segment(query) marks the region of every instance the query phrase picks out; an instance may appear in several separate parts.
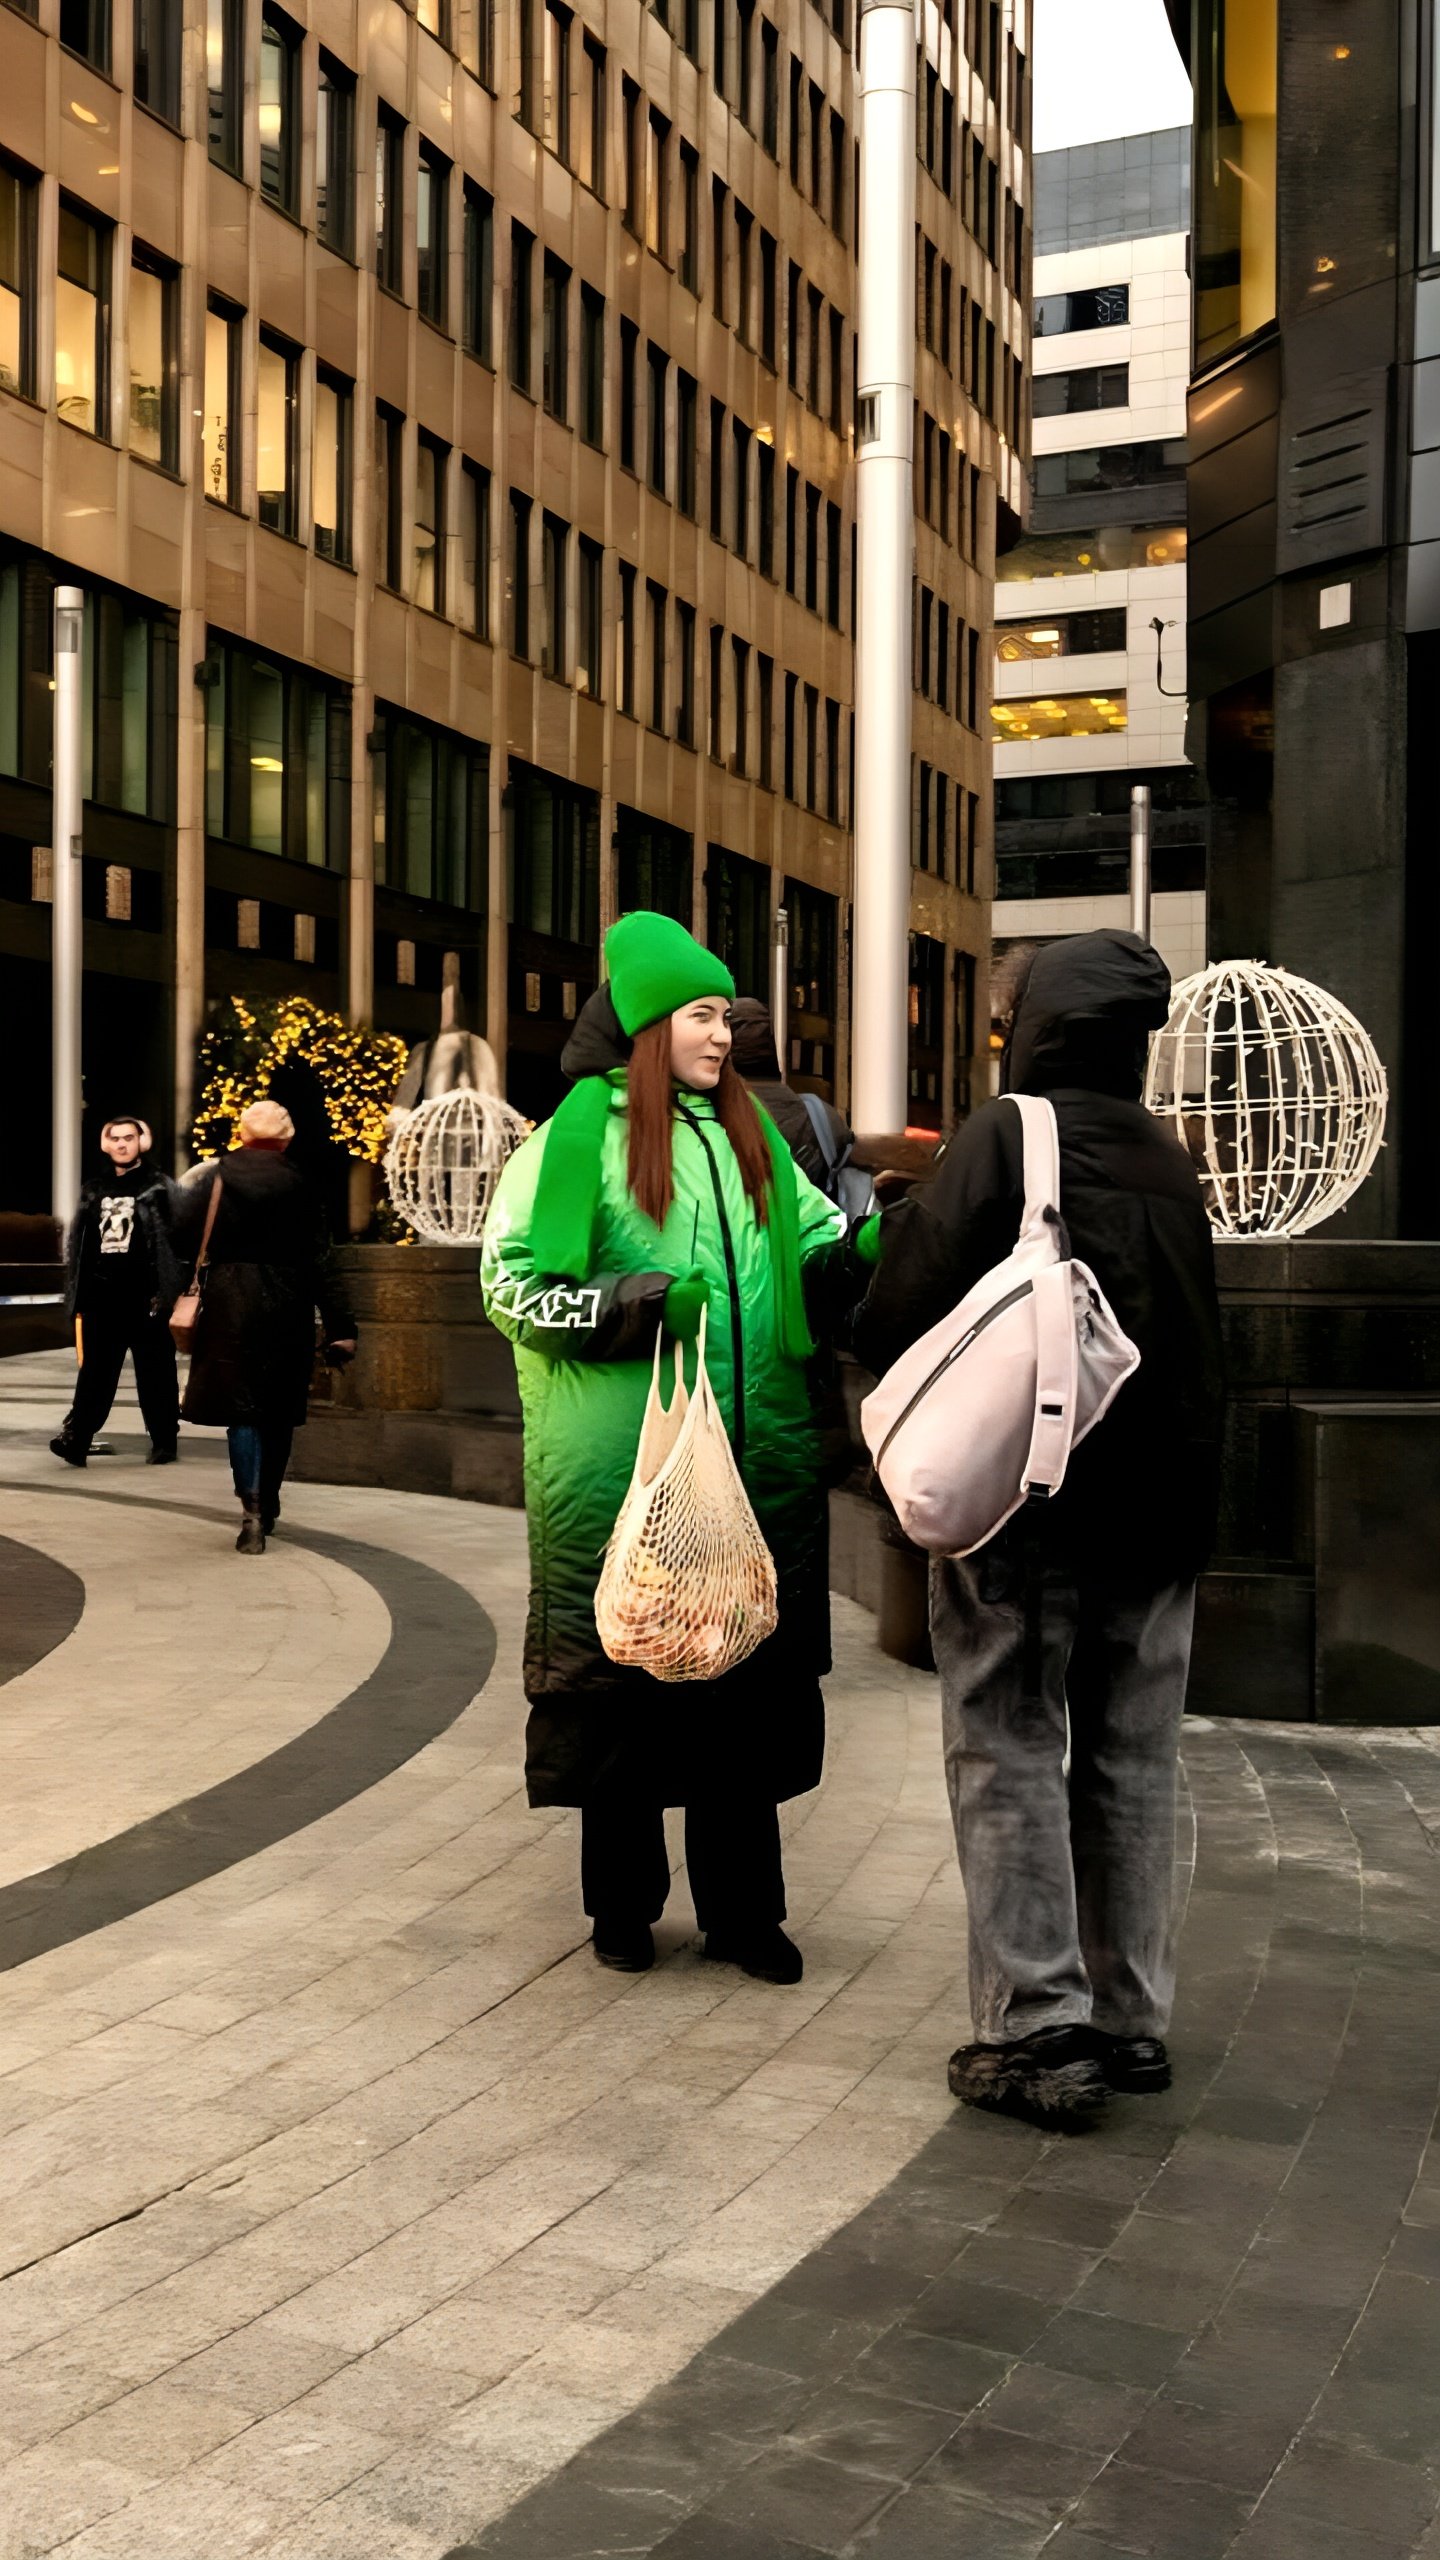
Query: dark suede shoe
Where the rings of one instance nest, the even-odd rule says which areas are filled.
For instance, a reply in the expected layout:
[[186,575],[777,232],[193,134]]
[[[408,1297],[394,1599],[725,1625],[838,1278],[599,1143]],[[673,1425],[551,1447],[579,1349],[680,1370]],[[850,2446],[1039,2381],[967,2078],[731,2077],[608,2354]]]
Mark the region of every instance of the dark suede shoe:
[[592,1933],[592,1949],[597,1961],[608,1968],[627,1973],[637,1974],[651,1969],[654,1962],[654,1940],[650,1929],[647,1925],[596,1919]]
[[247,1507],[244,1512],[241,1529],[236,1541],[236,1552],[245,1555],[262,1555],[266,1550],[265,1534],[261,1516],[258,1511]]
[[1095,2054],[1110,2090],[1124,2094],[1155,2094],[1171,2087],[1172,2071],[1165,2043],[1157,2037],[1124,2038],[1092,2029]]
[[801,1982],[804,1968],[802,1952],[778,1925],[751,1931],[711,1931],[706,1934],[702,1955],[711,1961],[733,1964],[752,1978],[776,1985],[790,1986]]
[[152,1445],[146,1460],[147,1465],[156,1466],[165,1465],[177,1462],[179,1449],[173,1444]]
[[67,1434],[63,1433],[50,1440],[50,1451],[70,1465],[82,1468],[86,1466],[88,1452],[84,1446]]
[[1049,2028],[1002,2046],[976,2045],[960,2049],[949,2059],[948,2078],[951,2091],[962,2103],[980,2109],[1011,2114],[1049,2131],[1087,2131],[1103,2112],[1109,2092],[1089,2028],[1063,2025]]

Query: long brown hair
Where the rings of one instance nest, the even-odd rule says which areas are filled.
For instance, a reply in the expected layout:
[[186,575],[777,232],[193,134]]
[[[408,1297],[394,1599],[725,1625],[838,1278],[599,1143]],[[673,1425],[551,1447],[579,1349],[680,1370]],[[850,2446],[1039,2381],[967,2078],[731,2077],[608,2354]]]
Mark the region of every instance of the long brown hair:
[[[670,1023],[667,1016],[636,1034],[628,1071],[628,1187],[640,1210],[658,1225],[663,1225],[673,1202],[673,1127],[674,1107]],[[754,1100],[727,1056],[713,1094],[716,1115],[732,1149],[759,1224],[766,1223],[768,1189],[773,1175],[770,1148]]]

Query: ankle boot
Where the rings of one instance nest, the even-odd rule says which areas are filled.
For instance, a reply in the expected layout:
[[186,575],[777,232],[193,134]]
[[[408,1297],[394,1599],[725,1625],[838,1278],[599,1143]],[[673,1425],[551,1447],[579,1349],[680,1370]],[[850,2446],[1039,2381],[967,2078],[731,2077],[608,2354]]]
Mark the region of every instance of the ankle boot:
[[266,1541],[262,1516],[258,1508],[247,1504],[244,1509],[241,1529],[236,1541],[236,1552],[246,1555],[260,1555],[266,1551]]

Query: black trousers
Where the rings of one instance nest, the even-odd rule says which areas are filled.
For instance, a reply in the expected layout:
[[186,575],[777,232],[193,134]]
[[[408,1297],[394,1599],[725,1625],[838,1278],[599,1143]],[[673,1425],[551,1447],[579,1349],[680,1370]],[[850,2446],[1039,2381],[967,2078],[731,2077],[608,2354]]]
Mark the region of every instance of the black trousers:
[[[687,1805],[685,1815],[686,1860],[697,1918],[702,1931],[741,1932],[780,1924],[786,1909],[778,1814],[774,1803],[718,1791],[705,1793]],[[649,1925],[661,1916],[671,1882],[661,1806],[636,1797],[631,1788],[609,1790],[602,1784],[595,1789],[582,1812],[581,1874],[584,1908],[588,1916],[631,1925]]]
[[174,1346],[166,1320],[135,1308],[85,1313],[81,1320],[82,1357],[69,1424],[74,1439],[87,1449],[110,1415],[127,1351],[133,1360],[138,1397],[146,1429],[155,1447],[174,1449],[179,1433],[179,1398]]

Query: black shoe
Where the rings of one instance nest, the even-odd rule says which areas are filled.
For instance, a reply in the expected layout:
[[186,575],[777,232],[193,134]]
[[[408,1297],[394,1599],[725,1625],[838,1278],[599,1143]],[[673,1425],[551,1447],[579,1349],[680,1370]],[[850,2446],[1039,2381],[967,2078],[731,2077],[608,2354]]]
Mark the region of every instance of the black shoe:
[[281,1515],[281,1505],[277,1497],[272,1506],[262,1506],[262,1524],[267,1538],[272,1532]]
[[241,1529],[236,1541],[236,1552],[245,1555],[260,1555],[265,1552],[266,1542],[262,1519],[259,1511],[245,1508]]
[[63,1433],[51,1439],[49,1449],[68,1464],[82,1468],[86,1466],[88,1449],[68,1434]]
[[1122,2094],[1154,2094],[1170,2088],[1173,2076],[1166,2046],[1158,2037],[1122,2037],[1091,2029],[1094,2052],[1109,2089]]
[[176,1444],[152,1445],[146,1460],[146,1465],[157,1466],[175,1463],[178,1458],[178,1448]]
[[748,1932],[710,1930],[706,1935],[702,1952],[707,1960],[733,1964],[754,1979],[786,1987],[801,1982],[804,1968],[802,1952],[777,1924]]
[[1110,2094],[1088,2027],[1056,2026],[1003,2046],[975,2045],[959,2049],[949,2060],[948,2079],[952,2094],[971,2107],[1015,2115],[1046,2130],[1085,2131],[1098,2119]]
[[609,1969],[635,1974],[650,1970],[654,1962],[654,1943],[650,1928],[642,1924],[596,1920],[592,1933],[592,1949],[597,1961]]

